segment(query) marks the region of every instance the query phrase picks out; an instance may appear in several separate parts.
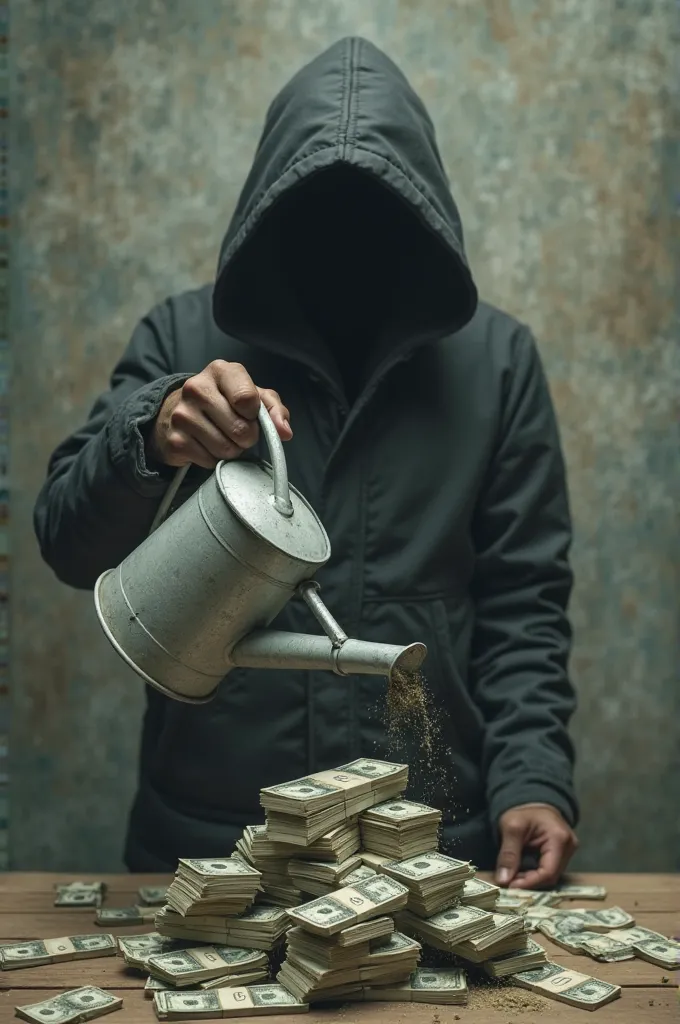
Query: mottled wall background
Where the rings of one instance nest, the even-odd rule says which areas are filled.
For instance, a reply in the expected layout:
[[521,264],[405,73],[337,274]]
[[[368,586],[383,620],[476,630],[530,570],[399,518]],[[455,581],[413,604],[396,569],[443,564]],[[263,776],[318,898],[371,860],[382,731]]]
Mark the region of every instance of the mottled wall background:
[[12,867],[90,869],[119,866],[123,826],[133,784],[141,698],[140,686],[110,651],[95,622],[92,600],[57,584],[39,559],[31,527],[32,506],[52,446],[81,421],[138,318],[165,295],[211,278],[219,240],[251,160],[267,103],[298,65],[344,34],[363,34],[387,50],[403,67],[430,108],[466,227],[472,264],[484,295],[529,322],[540,340],[560,417],[570,471],[576,532],[574,620],[578,637],[572,666],[581,702],[577,721],[583,867],[640,870],[680,868],[677,795],[680,776],[679,526],[680,356],[677,339],[677,238],[673,224],[677,171],[672,62],[679,40],[676,0],[323,0],[139,0],[133,5],[107,0],[17,0],[13,10],[14,94],[13,270],[12,621],[12,692],[10,852]]

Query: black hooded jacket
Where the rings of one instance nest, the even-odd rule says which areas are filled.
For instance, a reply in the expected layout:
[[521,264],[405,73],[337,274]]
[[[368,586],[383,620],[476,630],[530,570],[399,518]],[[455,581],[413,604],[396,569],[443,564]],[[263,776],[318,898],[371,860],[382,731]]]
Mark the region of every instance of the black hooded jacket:
[[[461,226],[427,113],[398,68],[370,43],[352,37],[336,44],[296,74],[271,105],[257,153],[222,246],[216,285],[169,298],[142,319],[87,423],[55,449],[36,507],[35,525],[44,558],[64,583],[88,589],[144,539],[170,476],[145,458],[144,433],[168,393],[216,358],[243,363],[258,386],[276,388],[289,408],[295,437],[285,446],[290,478],[316,509],[331,538],[332,558],[318,575],[325,601],[349,635],[387,643],[426,642],[429,652],[425,669],[441,734],[435,761],[415,772],[414,792],[443,807],[448,848],[487,867],[494,856],[494,823],[509,806],[536,801],[553,804],[574,824],[573,751],[566,729],[576,701],[567,674],[570,523],[563,461],[553,408],[534,341],[526,325],[479,301],[464,253]],[[340,678],[324,672],[233,670],[208,705],[188,706],[148,689],[137,799],[132,812],[125,859],[132,870],[173,869],[178,856],[224,855],[247,824],[261,820],[259,788],[368,755],[389,755],[382,711],[385,683],[373,677]],[[319,632],[306,607],[295,599],[274,623],[275,628]],[[185,498],[207,475],[193,468],[186,479]]]

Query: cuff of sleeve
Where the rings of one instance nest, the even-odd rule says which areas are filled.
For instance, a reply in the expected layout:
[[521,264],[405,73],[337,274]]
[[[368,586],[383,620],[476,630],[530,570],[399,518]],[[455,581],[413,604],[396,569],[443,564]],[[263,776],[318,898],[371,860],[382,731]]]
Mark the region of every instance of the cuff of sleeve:
[[513,807],[526,804],[535,803],[547,804],[556,808],[562,815],[570,826],[574,827],[578,821],[578,807],[574,796],[566,792],[563,786],[553,786],[546,782],[536,782],[528,781],[504,788],[492,797],[489,803],[489,813],[495,840],[499,840],[498,821],[503,813]]
[[147,464],[143,428],[156,417],[167,395],[182,386],[192,374],[175,374],[160,378],[134,392],[118,408],[107,424],[107,441],[111,461],[116,470],[128,485],[141,496],[153,497],[162,493],[167,487],[167,479]]

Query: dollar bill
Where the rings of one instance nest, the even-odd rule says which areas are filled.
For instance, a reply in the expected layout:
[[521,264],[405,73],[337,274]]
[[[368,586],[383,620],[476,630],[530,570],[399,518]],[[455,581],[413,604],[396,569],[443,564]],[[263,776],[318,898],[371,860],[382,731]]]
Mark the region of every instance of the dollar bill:
[[101,926],[124,926],[139,925],[154,920],[156,910],[152,907],[134,906],[130,907],[116,908],[102,907],[96,911],[95,923]]
[[116,939],[112,934],[81,935],[52,939],[38,940],[0,946],[0,969],[7,970],[36,966],[65,961],[116,955],[118,948]]
[[123,1004],[123,999],[94,986],[85,986],[80,988],[71,990],[37,1003],[16,1007],[16,1016],[33,1024],[71,1024],[92,1019],[120,1009]]
[[246,970],[265,968],[268,962],[265,952],[226,946],[222,947],[204,946],[169,953],[153,954],[146,960],[146,967],[152,975],[171,982],[178,988],[204,981],[214,977],[223,977],[230,973],[241,973]]
[[317,934],[331,935],[360,922],[405,907],[409,890],[397,881],[384,875],[376,875],[352,887],[346,887],[338,890],[331,895],[323,897],[288,911],[289,916],[296,924]]
[[463,892],[460,899],[461,904],[475,906],[480,909],[487,910],[495,909],[497,905],[497,901],[501,891],[499,887],[491,883],[481,879],[474,877],[466,880],[464,884]]
[[436,948],[450,951],[454,945],[484,933],[493,927],[494,917],[491,913],[472,906],[459,906],[446,909],[425,919],[407,910],[400,912],[397,916],[397,922],[401,929]]
[[518,951],[514,951],[493,957],[483,962],[482,967],[489,976],[499,978],[536,968],[547,961],[547,956],[543,947],[532,939],[528,939],[525,948]]
[[669,939],[660,938],[637,940],[633,947],[635,955],[640,958],[670,971],[680,970],[680,942]]
[[273,983],[268,984],[219,989],[194,993],[172,992],[168,991],[154,993],[155,1012],[160,1020],[167,1020],[221,1018],[305,1012],[308,1008],[308,1004],[297,1001],[293,995],[280,985]]
[[640,926],[632,926],[634,927],[617,929],[604,933],[605,934],[620,941],[627,942],[633,945],[637,942],[644,941],[649,939],[666,941],[666,937],[659,933]]
[[579,939],[582,951],[594,959],[604,962],[615,962],[634,958],[633,948],[631,944],[603,934],[584,932]]
[[511,975],[510,980],[513,984],[576,1007],[593,1010],[621,996],[621,987],[562,967],[552,962],[549,962],[539,968]]
[[574,884],[565,884],[559,885],[556,891],[562,900],[601,900],[605,899],[607,895],[607,891],[605,887],[600,885]]
[[166,902],[167,886],[141,886],[138,891],[139,899],[141,905],[150,906],[161,906]]
[[100,881],[92,882],[73,881],[69,883],[62,883],[55,886],[56,894],[54,902],[54,906],[67,907],[81,906],[86,907],[98,907],[102,904],[106,891],[106,884]]
[[431,968],[418,968],[413,972],[408,980],[396,985],[368,986],[363,989],[361,998],[367,1001],[412,1002],[450,1005],[466,1005],[468,996],[467,982],[464,971],[459,969]]

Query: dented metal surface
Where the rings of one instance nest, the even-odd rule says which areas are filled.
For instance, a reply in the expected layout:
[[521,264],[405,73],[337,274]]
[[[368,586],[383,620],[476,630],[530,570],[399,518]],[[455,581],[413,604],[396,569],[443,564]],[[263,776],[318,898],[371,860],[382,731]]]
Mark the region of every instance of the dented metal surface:
[[300,63],[343,34],[366,34],[400,63],[430,109],[465,225],[471,262],[483,295],[529,323],[538,336],[560,418],[569,467],[576,535],[573,674],[581,695],[576,731],[583,816],[581,864],[591,868],[665,870],[677,867],[678,823],[672,800],[680,772],[680,689],[678,685],[680,358],[677,342],[677,241],[674,234],[673,53],[678,44],[678,6],[671,0],[487,0],[377,1],[235,0],[187,5],[175,0],[141,0],[129,9],[110,0],[68,0],[46,15],[41,4],[16,4],[13,17],[16,122],[14,144],[12,551],[15,566],[12,600],[11,858],[15,868],[116,868],[127,804],[133,786],[141,691],[134,677],[118,664],[96,624],[89,595],[72,593],[53,581],[39,558],[31,527],[31,508],[53,444],[80,422],[139,317],[164,295],[211,279],[220,238],[249,165],[266,107],[277,89]]

